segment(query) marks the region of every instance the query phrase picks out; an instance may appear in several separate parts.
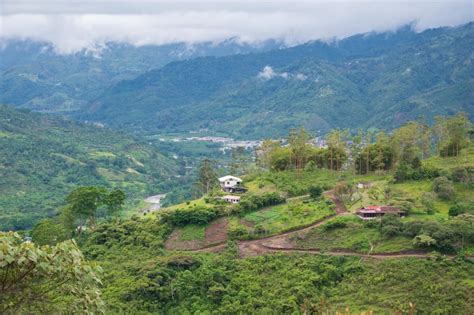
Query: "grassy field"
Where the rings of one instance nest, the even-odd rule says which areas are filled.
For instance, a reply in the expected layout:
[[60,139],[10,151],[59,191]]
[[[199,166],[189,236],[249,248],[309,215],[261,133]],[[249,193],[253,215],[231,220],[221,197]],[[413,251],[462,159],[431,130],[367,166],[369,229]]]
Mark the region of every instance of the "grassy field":
[[362,221],[356,217],[348,216],[341,218],[341,217],[333,219],[327,222],[344,222],[347,227],[329,229],[325,229],[325,225],[316,228],[309,232],[304,238],[296,240],[298,247],[305,248],[312,248],[325,250],[348,249],[363,253],[375,253],[382,252],[387,253],[392,252],[396,252],[404,250],[413,249],[412,240],[406,237],[400,236],[389,238],[384,238],[380,233],[377,228],[371,228],[365,227]]
[[180,240],[184,241],[193,240],[200,240],[204,239],[205,235],[205,230],[208,225],[186,225],[186,226],[179,228],[180,234]]
[[254,228],[258,227],[264,230],[269,234],[276,234],[296,227],[308,225],[335,213],[332,204],[328,203],[325,200],[317,201],[308,200],[306,201],[291,202],[280,205],[270,207],[245,215],[243,219],[254,224]]

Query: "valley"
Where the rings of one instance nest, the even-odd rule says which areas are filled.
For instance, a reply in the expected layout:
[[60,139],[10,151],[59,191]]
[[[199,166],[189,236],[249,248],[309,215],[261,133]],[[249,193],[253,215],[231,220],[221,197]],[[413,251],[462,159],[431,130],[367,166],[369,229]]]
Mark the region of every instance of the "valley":
[[[424,27],[405,18],[388,27],[371,27],[367,33],[308,37],[299,29],[320,20],[316,13],[291,25],[291,14],[281,15],[285,2],[252,4],[228,16],[240,3],[160,3],[159,11],[153,11],[154,1],[139,4],[140,16],[118,10],[129,2],[114,3],[113,16],[100,13],[112,4],[101,1],[99,13],[55,14],[51,25],[47,14],[7,15],[6,22],[26,16],[28,20],[16,34],[0,38],[0,314],[43,314],[244,314],[359,315],[472,314],[474,310],[474,201],[474,22],[470,19]],[[217,27],[228,20],[256,36],[231,37],[233,28]],[[94,12],[94,3],[67,4],[64,11],[78,9]],[[295,3],[287,13],[313,9],[311,2]],[[250,21],[270,7],[258,31]],[[43,25],[32,36],[19,36],[32,25]],[[367,31],[363,15],[357,17],[357,30]],[[4,6],[13,13],[28,4]],[[439,3],[430,3],[423,13],[428,15]],[[58,2],[42,4],[42,10],[59,6]],[[282,23],[284,32],[273,38],[265,32],[278,32]],[[178,14],[181,4],[194,10]],[[112,21],[127,22],[106,30]],[[43,42],[40,33],[56,34]],[[344,18],[343,29],[348,30],[352,24]],[[387,21],[397,15],[394,9]],[[342,11],[354,12],[355,6]]]

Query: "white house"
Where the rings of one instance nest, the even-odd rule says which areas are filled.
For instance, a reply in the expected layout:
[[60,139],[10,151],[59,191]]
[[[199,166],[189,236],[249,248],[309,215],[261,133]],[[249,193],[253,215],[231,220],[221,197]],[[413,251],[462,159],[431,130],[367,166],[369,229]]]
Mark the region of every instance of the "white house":
[[234,176],[228,175],[218,179],[220,183],[220,186],[224,191],[229,192],[245,192],[246,190],[245,188],[241,187],[242,181],[243,180],[239,178]]
[[235,204],[240,202],[240,196],[227,195],[222,197],[222,200],[226,201],[226,202]]

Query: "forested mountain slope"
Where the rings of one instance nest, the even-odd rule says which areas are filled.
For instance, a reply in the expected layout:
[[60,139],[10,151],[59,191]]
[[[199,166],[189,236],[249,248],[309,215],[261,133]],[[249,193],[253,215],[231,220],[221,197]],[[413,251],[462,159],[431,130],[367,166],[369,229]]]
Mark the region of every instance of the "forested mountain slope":
[[273,137],[285,134],[289,128],[304,125],[312,131],[326,131],[335,127],[369,127],[392,128],[398,126],[403,122],[423,116],[430,120],[436,115],[466,111],[472,119],[474,104],[474,69],[472,49],[474,45],[474,24],[470,23],[456,28],[442,28],[416,33],[407,26],[394,33],[357,35],[334,43],[313,42],[304,45],[262,53],[221,57],[207,57],[171,63],[160,69],[151,71],[132,80],[122,81],[106,91],[91,103],[87,114],[81,117],[148,133],[153,132],[186,131],[206,128],[240,137]]
[[121,188],[125,191],[130,202],[128,206],[134,204],[148,194],[168,189],[167,182],[175,173],[177,168],[174,160],[167,158],[150,145],[129,136],[96,126],[76,123],[69,120],[15,109],[0,105],[0,230],[30,228],[39,218],[54,215],[68,193],[75,187],[82,185],[92,185]]
[[268,41],[257,46],[238,43],[232,39],[218,44],[206,43],[191,45],[182,43],[157,46],[149,45],[137,47],[125,44],[110,43],[93,51],[83,51],[71,54],[58,54],[50,44],[39,42],[12,40],[0,43],[0,103],[40,111],[70,113],[81,109],[102,93],[104,89],[122,80],[131,79],[150,70],[159,68],[172,61],[205,56],[222,56],[239,53],[260,52],[279,47],[279,43],[272,41]]

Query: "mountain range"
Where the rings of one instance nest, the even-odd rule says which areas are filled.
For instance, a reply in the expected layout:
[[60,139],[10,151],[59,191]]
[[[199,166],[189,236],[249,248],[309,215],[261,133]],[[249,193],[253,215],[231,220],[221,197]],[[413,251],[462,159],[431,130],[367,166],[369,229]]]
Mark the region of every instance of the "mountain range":
[[[42,56],[46,61],[33,62],[31,58],[21,64],[2,66],[2,103],[44,111],[67,113],[76,119],[99,122],[115,128],[141,134],[181,133],[199,130],[240,138],[280,137],[288,133],[288,129],[302,125],[314,133],[323,133],[333,128],[372,128],[391,129],[413,119],[432,121],[436,115],[450,115],[463,110],[472,120],[474,113],[474,69],[472,48],[474,44],[474,22],[457,27],[446,27],[427,30],[417,34],[409,25],[394,32],[360,34],[341,40],[327,42],[316,41],[284,49],[274,42],[253,49],[249,47],[239,50],[235,43],[224,54],[219,45],[202,50],[206,52],[188,55],[186,59],[171,57],[169,51],[177,48],[150,47],[136,48],[110,47],[100,59],[87,56],[58,57]],[[65,76],[60,76],[50,69],[55,69]],[[167,57],[156,54],[157,49]],[[82,69],[76,72],[75,64]]]

